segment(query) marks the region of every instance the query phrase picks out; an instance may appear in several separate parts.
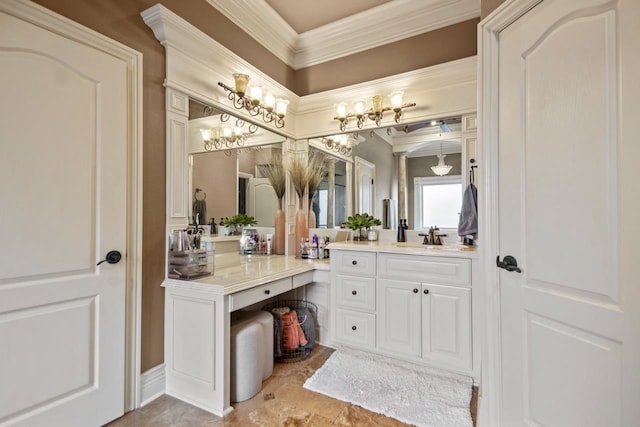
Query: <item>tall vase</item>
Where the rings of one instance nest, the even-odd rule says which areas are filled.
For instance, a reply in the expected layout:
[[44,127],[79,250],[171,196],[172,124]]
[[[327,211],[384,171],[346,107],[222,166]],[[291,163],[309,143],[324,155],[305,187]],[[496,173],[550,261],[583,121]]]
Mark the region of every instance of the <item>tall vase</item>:
[[301,247],[300,249],[301,242],[304,242],[309,237],[308,222],[308,218],[306,214],[305,214],[303,202],[304,202],[304,198],[299,198],[298,208],[296,213],[295,226],[295,251],[296,257],[301,257]]
[[273,246],[273,253],[277,255],[285,255],[285,229],[286,217],[285,213],[282,208],[283,206],[283,199],[279,197],[278,202],[278,207],[275,216],[275,226]]
[[314,210],[313,209],[313,197],[309,197],[308,210],[308,227],[309,229],[314,228],[316,228],[316,215]]

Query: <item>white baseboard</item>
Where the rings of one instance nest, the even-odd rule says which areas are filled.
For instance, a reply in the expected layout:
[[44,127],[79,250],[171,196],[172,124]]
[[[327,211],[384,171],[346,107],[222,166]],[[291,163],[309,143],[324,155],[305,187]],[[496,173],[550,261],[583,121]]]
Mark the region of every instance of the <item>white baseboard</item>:
[[166,376],[165,375],[165,364],[160,364],[148,370],[141,375],[141,402],[140,406],[144,406],[159,397],[165,393]]

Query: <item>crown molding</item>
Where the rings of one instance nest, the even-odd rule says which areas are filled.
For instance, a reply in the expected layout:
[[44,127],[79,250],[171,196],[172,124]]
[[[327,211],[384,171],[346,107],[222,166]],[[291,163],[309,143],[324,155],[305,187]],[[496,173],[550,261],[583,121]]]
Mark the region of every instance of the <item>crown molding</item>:
[[299,69],[336,59],[468,20],[480,16],[480,0],[395,0],[343,19],[303,33],[298,35],[264,0],[236,0],[232,2],[221,0],[207,0],[207,2],[236,24],[281,60],[294,69]]
[[411,37],[471,19],[480,16],[480,2],[476,0],[396,0],[304,33],[299,36],[293,68],[298,69],[329,61]]
[[205,0],[210,4],[285,63],[290,66],[295,62],[294,58],[299,36],[280,15],[263,0],[236,0],[232,1],[224,0]]

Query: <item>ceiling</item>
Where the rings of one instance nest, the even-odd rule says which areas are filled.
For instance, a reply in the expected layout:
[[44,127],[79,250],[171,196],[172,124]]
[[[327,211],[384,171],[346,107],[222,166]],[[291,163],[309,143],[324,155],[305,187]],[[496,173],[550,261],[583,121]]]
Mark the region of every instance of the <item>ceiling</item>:
[[295,31],[299,34],[315,29],[339,20],[376,7],[392,0],[324,0],[320,1],[316,0],[266,0],[266,3],[278,13],[291,27]]
[[336,59],[475,18],[480,16],[480,0],[288,0],[205,0],[212,6],[238,25],[277,57],[296,70]]

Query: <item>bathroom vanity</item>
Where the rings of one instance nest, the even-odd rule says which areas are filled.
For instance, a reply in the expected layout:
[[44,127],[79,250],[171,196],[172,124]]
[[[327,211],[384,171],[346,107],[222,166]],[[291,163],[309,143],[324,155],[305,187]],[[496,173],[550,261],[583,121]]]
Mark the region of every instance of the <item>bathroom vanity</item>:
[[477,258],[476,252],[462,246],[454,245],[434,247],[375,242],[345,242],[331,244],[332,328],[335,343],[447,369],[477,377],[473,354],[473,266]]

